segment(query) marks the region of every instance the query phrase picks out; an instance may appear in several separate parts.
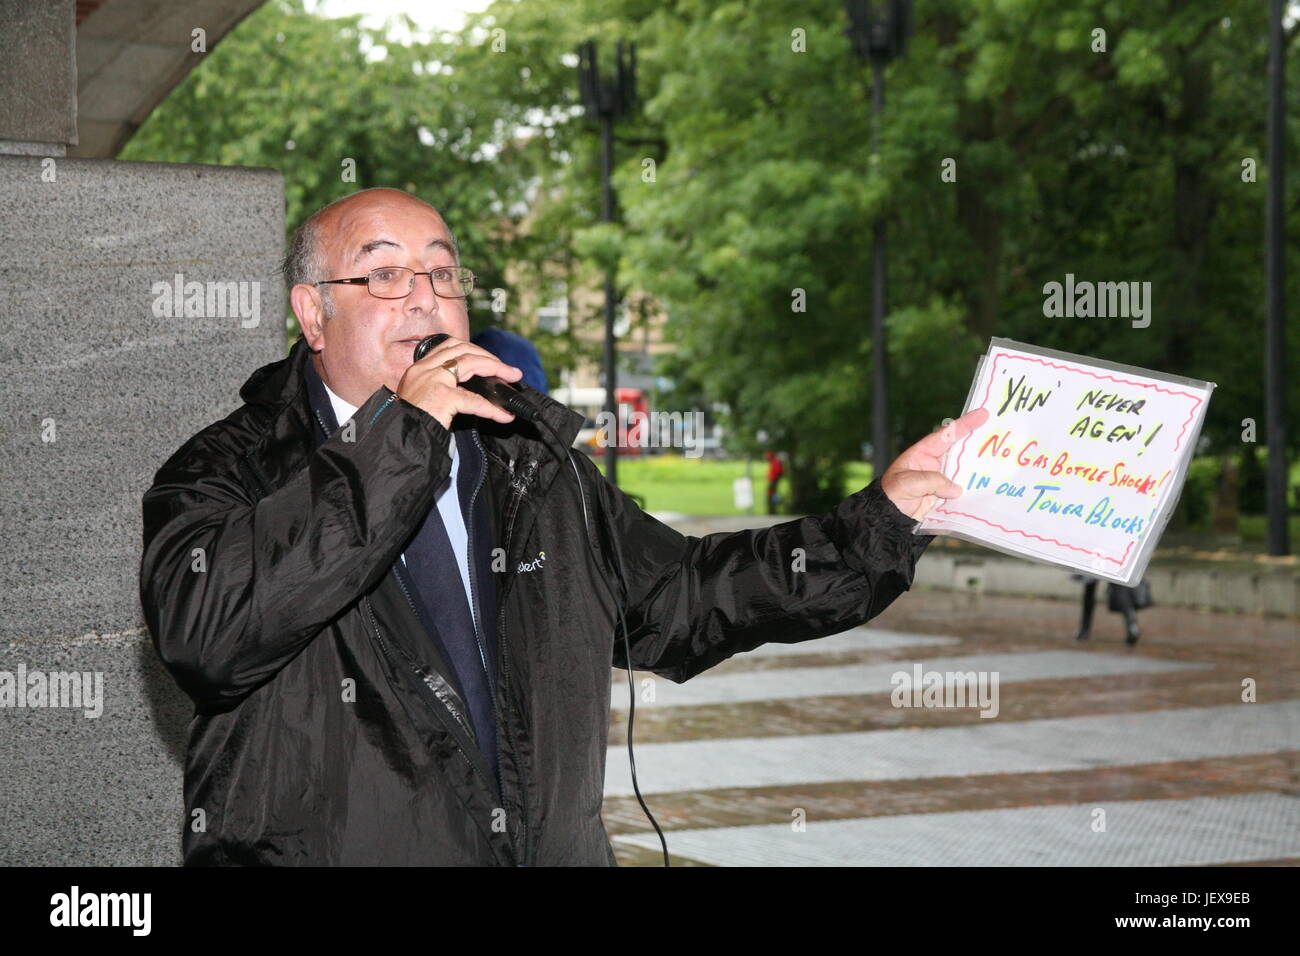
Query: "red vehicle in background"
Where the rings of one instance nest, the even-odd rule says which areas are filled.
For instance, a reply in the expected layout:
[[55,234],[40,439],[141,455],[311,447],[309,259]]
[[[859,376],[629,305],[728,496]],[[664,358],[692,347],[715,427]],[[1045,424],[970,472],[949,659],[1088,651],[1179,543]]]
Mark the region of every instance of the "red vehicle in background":
[[604,445],[619,442],[619,457],[642,454],[642,434],[649,412],[644,390],[637,388],[615,388],[615,397],[618,404],[618,424],[614,434],[607,437],[603,436],[602,421],[599,417],[604,408],[605,389],[594,388],[559,388],[552,391],[552,397],[583,415],[585,420],[583,428],[579,431],[575,444],[594,456],[604,457]]

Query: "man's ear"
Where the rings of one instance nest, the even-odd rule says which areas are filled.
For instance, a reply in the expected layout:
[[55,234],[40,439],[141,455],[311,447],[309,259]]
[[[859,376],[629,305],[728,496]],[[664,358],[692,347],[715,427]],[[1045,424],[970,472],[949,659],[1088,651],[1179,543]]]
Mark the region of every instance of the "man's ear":
[[323,346],[323,327],[324,317],[323,304],[319,291],[313,286],[306,284],[296,284],[290,291],[291,305],[306,340],[312,351],[319,351]]

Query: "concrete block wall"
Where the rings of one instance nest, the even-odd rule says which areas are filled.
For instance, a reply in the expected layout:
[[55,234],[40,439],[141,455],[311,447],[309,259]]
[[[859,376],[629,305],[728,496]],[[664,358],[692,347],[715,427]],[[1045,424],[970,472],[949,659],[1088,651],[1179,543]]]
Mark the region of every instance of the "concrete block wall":
[[[1163,605],[1276,616],[1300,617],[1300,575],[1285,566],[1251,572],[1218,568],[1153,564],[1145,575],[1156,602]],[[929,547],[917,565],[914,587],[919,588],[1079,601],[1082,586],[1067,570],[1010,557],[988,549],[954,551],[936,545]],[[660,512],[658,516],[683,534],[700,535],[767,526],[789,520],[790,516],[694,516]]]
[[[0,556],[0,673],[74,672],[102,674],[102,714],[67,708],[0,706],[0,864],[173,864],[178,862],[182,820],[181,765],[191,707],[160,666],[143,626],[138,597],[142,495],[157,468],[187,437],[239,407],[238,390],[254,369],[285,356],[285,294],[276,270],[284,239],[283,180],[274,170],[0,155],[0,370],[5,412],[0,418],[0,485],[3,489],[3,552]],[[243,283],[245,310],[229,304],[201,316],[165,315],[161,286],[174,287],[178,273],[184,283]]]
[[[1263,571],[1256,573],[1194,567],[1180,568],[1152,565],[1145,576],[1157,604],[1217,611],[1292,617],[1300,616],[1300,577],[1292,573]],[[1057,598],[1078,601],[1082,586],[1068,571],[994,554],[986,556],[963,553],[948,553],[931,547],[917,564],[914,587],[1003,595]]]

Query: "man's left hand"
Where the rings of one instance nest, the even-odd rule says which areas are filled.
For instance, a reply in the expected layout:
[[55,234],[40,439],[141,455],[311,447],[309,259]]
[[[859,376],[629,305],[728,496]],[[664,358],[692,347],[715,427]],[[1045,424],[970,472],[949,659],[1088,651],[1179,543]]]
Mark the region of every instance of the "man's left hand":
[[943,457],[952,445],[986,422],[989,415],[988,409],[978,408],[920,440],[905,451],[888,467],[881,479],[882,490],[895,506],[904,514],[916,520],[923,518],[934,506],[940,498],[949,499],[958,497],[962,490],[959,485],[945,477],[940,470]]

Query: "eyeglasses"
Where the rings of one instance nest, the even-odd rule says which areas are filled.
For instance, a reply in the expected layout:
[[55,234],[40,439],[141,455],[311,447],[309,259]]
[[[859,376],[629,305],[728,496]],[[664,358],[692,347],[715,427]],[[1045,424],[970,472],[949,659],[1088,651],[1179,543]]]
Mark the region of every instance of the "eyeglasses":
[[413,291],[416,277],[420,275],[430,275],[434,293],[442,298],[465,298],[473,291],[476,276],[470,269],[462,267],[446,267],[420,273],[406,267],[382,267],[370,271],[366,276],[321,281],[314,284],[365,284],[371,295],[386,299],[404,298]]

